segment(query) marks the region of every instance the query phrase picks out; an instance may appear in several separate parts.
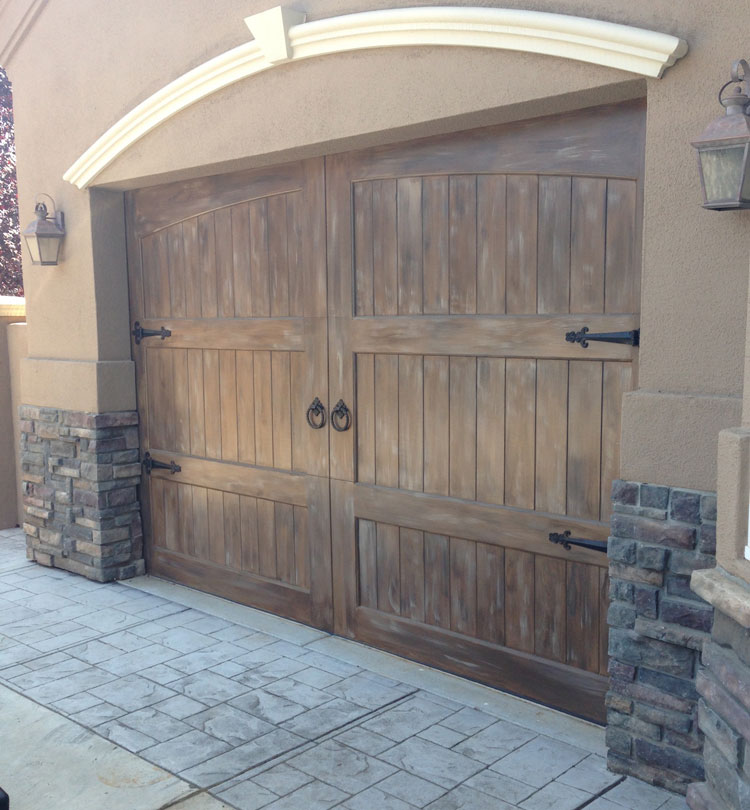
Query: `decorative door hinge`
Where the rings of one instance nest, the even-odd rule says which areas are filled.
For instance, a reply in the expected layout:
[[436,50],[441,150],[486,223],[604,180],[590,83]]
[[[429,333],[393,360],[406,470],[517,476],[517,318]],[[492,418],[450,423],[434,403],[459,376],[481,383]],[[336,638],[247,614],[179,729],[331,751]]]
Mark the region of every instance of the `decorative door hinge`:
[[596,551],[607,553],[607,541],[596,540],[583,538],[572,538],[570,530],[566,530],[562,533],[549,533],[549,541],[553,543],[562,545],[565,550],[571,550],[571,546],[577,546],[590,549]]
[[161,340],[171,336],[171,331],[163,326],[159,330],[145,329],[136,320],[132,334],[137,345],[141,343],[142,339],[148,337],[160,337]]
[[636,329],[630,331],[601,333],[590,333],[588,327],[584,326],[579,332],[571,331],[566,333],[566,341],[572,343],[579,343],[583,348],[587,348],[590,341],[595,341],[635,346],[639,346],[640,330]]
[[172,459],[168,464],[156,460],[151,456],[149,452],[146,452],[143,458],[142,463],[147,474],[150,475],[153,469],[164,469],[169,470],[171,474],[174,474],[181,471],[181,466],[177,465]]

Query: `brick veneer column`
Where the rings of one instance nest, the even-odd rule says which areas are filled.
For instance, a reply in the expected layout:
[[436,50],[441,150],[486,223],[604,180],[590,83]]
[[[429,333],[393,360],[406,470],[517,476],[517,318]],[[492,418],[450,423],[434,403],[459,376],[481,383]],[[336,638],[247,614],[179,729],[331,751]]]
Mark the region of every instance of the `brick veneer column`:
[[21,452],[27,556],[40,564],[66,569],[98,581],[129,578],[144,572],[141,519],[136,487],[140,480],[138,416],[135,411],[95,414],[21,405]]
[[689,589],[692,570],[715,566],[716,499],[714,494],[618,480],[613,485],[611,529],[608,552],[610,563],[610,690],[607,696],[607,729],[608,760],[609,768],[685,794],[689,783],[703,779],[703,738],[697,723],[696,669],[703,642],[709,638],[714,610]]

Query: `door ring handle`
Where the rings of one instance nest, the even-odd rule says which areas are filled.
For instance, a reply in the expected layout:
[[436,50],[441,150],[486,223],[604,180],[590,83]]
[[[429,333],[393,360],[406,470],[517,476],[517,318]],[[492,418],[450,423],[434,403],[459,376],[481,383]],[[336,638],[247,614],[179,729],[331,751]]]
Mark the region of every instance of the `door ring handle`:
[[331,423],[334,429],[340,432],[345,432],[350,428],[352,421],[352,417],[350,411],[342,399],[341,398],[331,412]]
[[325,408],[319,398],[316,397],[306,411],[306,418],[310,427],[317,430],[323,428],[326,423],[326,417]]

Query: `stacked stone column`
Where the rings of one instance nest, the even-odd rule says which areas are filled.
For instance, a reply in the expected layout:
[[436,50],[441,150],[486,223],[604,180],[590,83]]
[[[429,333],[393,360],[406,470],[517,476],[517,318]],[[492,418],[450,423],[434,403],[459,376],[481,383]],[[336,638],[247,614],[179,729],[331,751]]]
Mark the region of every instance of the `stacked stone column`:
[[140,479],[138,415],[133,411],[97,414],[27,406],[21,406],[21,440],[22,480],[28,557],[43,565],[66,569],[98,581],[129,578],[144,572],[142,529],[137,489]]
[[609,767],[616,772],[628,774],[684,794],[689,784],[703,778],[703,736],[698,727],[698,696],[695,679],[701,650],[711,631],[714,609],[689,589],[692,571],[715,566],[716,499],[714,494],[618,480],[613,486],[611,532],[608,551],[610,562],[610,690],[607,696],[607,738]]

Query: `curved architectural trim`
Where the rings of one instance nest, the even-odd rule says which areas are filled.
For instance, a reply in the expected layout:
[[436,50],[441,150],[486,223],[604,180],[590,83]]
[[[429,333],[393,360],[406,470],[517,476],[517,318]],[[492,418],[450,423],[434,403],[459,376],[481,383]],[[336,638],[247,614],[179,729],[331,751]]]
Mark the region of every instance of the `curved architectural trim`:
[[63,178],[83,189],[124,150],[175,113],[233,83],[282,64],[330,54],[365,49],[421,45],[508,49],[555,56],[611,67],[657,78],[688,50],[686,42],[674,36],[594,19],[534,11],[468,7],[423,7],[362,12],[305,23],[301,13],[279,7],[245,19],[255,39],[206,62],[173,81],[140,104],[102,135],[67,171]]

